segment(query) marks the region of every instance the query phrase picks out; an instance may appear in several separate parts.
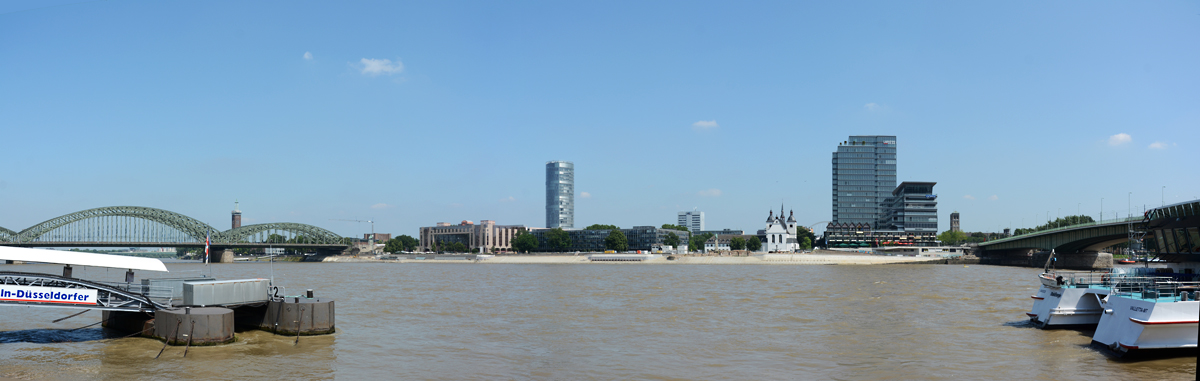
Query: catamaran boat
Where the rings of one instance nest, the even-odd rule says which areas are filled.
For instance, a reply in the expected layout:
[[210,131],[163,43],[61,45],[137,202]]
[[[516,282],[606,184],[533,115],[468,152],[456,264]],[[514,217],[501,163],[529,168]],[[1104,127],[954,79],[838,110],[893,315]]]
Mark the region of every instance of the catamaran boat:
[[1158,257],[1168,263],[1166,268],[1152,269],[1156,272],[1114,283],[1107,298],[1102,299],[1102,312],[1092,341],[1093,345],[1109,348],[1119,357],[1136,353],[1151,353],[1174,349],[1197,349],[1198,324],[1200,320],[1200,277],[1200,215],[1200,199],[1154,209],[1146,213],[1143,223],[1147,239],[1152,239]]

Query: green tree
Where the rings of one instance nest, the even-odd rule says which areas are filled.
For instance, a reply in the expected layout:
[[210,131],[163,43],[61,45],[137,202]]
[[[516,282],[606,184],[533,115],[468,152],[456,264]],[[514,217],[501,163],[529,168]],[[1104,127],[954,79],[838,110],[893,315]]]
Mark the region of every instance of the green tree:
[[686,227],[677,225],[667,224],[663,224],[661,228],[663,229],[672,230],[676,230],[685,232],[689,232],[690,230]]
[[392,239],[394,240],[398,240],[402,251],[413,251],[419,246],[419,242],[416,238],[406,235],[402,235],[397,238]]
[[463,243],[459,242],[455,242],[449,245],[449,250],[447,251],[455,252],[459,253],[468,251],[467,250],[467,248]]
[[605,239],[605,246],[606,250],[613,250],[618,252],[622,252],[628,249],[627,237],[619,230],[612,230]]
[[704,242],[713,237],[713,233],[703,233],[705,234],[695,235],[691,236],[688,242],[690,251],[700,252],[704,250]]
[[813,231],[805,227],[801,226],[797,226],[796,230],[797,238],[800,247],[798,248],[805,250],[813,248],[813,242],[817,242],[817,237]]
[[749,238],[746,244],[747,250],[752,251],[759,251],[762,247],[762,243],[757,236]]
[[277,234],[270,234],[267,239],[265,243],[285,243],[287,240],[287,238],[281,235]]
[[620,229],[618,226],[612,225],[597,224],[593,224],[585,228],[584,230],[613,230]]
[[392,238],[386,242],[384,247],[384,251],[390,253],[398,253],[404,250],[403,244],[399,238]]
[[680,238],[674,233],[668,233],[664,240],[664,244],[674,247],[678,247],[680,242]]
[[813,245],[813,243],[812,239],[806,236],[799,238],[799,249],[803,250],[807,250],[812,249]]
[[511,243],[514,250],[520,252],[528,252],[537,248],[539,244],[538,239],[533,235],[525,231],[519,231],[517,236],[512,239]]
[[553,228],[545,234],[549,248],[554,251],[561,252],[565,251],[572,246],[572,242],[568,233],[560,228]]
[[955,245],[959,243],[967,240],[967,235],[960,231],[953,231],[947,230],[937,236],[937,239],[944,244],[951,245]]
[[746,240],[741,237],[735,237],[730,240],[730,250],[746,250]]

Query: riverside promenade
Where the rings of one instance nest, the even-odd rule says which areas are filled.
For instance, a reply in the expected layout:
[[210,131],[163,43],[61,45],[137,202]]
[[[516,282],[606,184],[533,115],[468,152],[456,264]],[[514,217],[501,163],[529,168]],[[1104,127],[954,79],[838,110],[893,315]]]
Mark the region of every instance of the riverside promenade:
[[590,261],[587,254],[571,255],[499,255],[485,259],[473,260],[474,255],[436,255],[430,254],[424,259],[378,259],[365,257],[332,256],[324,258],[323,262],[422,263],[495,264],[636,264],[675,265],[679,264],[730,265],[874,265],[897,264],[939,264],[946,263],[946,258],[926,256],[891,256],[848,253],[844,254],[820,253],[805,254],[770,253],[738,256],[707,255],[703,254],[673,255],[674,259],[668,259],[671,255],[663,254],[659,257],[640,261],[615,262],[607,261]]

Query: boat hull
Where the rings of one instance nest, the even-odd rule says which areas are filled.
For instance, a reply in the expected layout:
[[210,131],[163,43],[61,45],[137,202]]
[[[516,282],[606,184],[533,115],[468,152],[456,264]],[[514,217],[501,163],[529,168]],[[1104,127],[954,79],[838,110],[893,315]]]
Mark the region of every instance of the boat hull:
[[1027,315],[1035,326],[1045,329],[1094,326],[1099,323],[1103,311],[1100,300],[1108,295],[1109,290],[1101,289],[1066,287],[1059,287],[1042,285],[1037,294],[1030,296],[1034,301],[1033,309]]
[[1139,352],[1163,352],[1172,350],[1195,349],[1197,345],[1197,333],[1200,302],[1194,301],[1173,301],[1157,302],[1153,300],[1143,300],[1120,295],[1114,295],[1109,297],[1093,338],[1093,344],[1111,349],[1118,356],[1124,356]]

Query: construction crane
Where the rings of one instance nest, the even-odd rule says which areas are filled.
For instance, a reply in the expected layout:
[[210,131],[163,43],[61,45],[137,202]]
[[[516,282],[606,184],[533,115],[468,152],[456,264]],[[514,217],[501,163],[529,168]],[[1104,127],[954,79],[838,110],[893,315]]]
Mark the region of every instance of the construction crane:
[[356,222],[361,223],[365,222],[371,224],[371,233],[370,237],[368,241],[372,253],[374,253],[376,249],[375,245],[375,241],[374,220],[342,219],[330,219],[334,221]]

